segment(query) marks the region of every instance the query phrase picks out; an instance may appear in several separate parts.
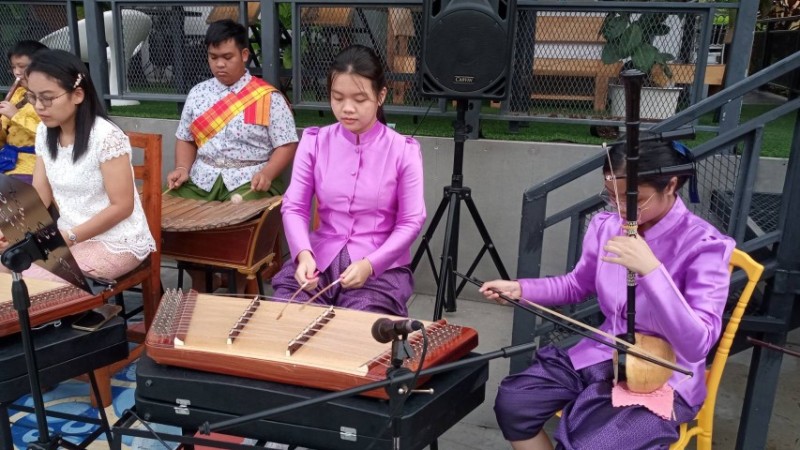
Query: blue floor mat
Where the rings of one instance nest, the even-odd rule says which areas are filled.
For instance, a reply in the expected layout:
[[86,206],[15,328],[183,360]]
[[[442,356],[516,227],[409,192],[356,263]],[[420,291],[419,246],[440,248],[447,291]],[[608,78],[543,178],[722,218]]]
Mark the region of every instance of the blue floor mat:
[[[44,394],[44,399],[47,410],[98,418],[98,411],[91,406],[89,394],[90,387],[88,383],[70,380],[62,383]],[[106,410],[109,422],[113,424],[125,411],[134,405],[135,378],[136,363],[134,362],[121,370],[111,378],[113,402]],[[33,442],[37,439],[38,433],[35,415],[11,410],[10,414],[13,441],[16,449],[25,449],[28,443]],[[48,417],[48,428],[50,433],[57,433],[71,442],[78,443],[95,430],[97,426],[76,421]],[[125,437],[123,441],[123,448],[133,450],[164,449],[163,445],[156,441]],[[150,424],[156,431],[181,434],[179,428],[156,424]],[[90,445],[88,449],[108,449],[109,445],[103,434],[99,439]],[[34,403],[29,395],[17,400],[16,404],[32,407]]]

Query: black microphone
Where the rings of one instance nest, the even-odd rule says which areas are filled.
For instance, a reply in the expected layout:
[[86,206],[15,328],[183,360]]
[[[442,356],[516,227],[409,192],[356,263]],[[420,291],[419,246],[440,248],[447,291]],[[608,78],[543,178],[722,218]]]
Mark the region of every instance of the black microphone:
[[424,328],[423,324],[419,320],[405,319],[393,321],[393,320],[386,318],[379,318],[374,323],[372,327],[372,335],[375,340],[381,343],[387,343],[399,337]]

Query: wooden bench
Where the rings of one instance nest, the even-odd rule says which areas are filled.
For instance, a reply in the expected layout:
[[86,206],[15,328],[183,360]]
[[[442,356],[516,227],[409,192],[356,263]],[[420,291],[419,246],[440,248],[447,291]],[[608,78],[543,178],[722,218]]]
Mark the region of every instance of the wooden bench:
[[349,7],[309,7],[302,9],[301,16],[302,21],[315,26],[346,27],[351,25],[353,13],[353,8]]
[[593,95],[574,93],[531,93],[531,98],[538,100],[555,100],[592,101],[594,111],[604,111],[607,99],[609,80],[618,76],[623,63],[605,64],[599,59],[599,50],[606,43],[599,31],[605,16],[550,16],[538,15],[536,21],[534,46],[537,47],[543,44],[579,46],[595,50],[596,58],[587,52],[586,58],[552,57],[534,57],[533,76],[592,78],[594,83]]
[[[667,77],[659,66],[654,67],[651,73],[653,83],[659,86],[664,87],[671,83],[676,84],[694,84],[696,66],[693,64],[686,64],[670,63],[668,64],[673,74],[672,78]],[[725,64],[707,64],[704,79],[704,84],[711,86],[722,86],[724,81],[725,68]]]

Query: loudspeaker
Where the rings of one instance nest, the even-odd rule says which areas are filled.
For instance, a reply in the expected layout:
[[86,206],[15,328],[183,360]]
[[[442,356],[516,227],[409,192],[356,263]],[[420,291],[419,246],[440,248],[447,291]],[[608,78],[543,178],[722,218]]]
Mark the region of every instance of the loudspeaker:
[[516,0],[423,0],[423,27],[420,77],[421,93],[426,96],[456,99],[476,99],[499,100],[506,98],[510,90],[510,83],[516,15]]

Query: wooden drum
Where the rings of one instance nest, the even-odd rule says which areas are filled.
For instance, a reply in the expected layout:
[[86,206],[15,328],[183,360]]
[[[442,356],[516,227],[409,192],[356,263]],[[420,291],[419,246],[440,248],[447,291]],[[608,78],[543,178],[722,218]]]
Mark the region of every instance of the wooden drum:
[[282,200],[281,196],[245,201],[241,203],[195,200],[166,195],[162,199],[162,255],[192,263],[236,269],[247,275],[253,275],[252,271],[258,270],[271,262],[274,256],[273,250],[282,224],[279,209]]

